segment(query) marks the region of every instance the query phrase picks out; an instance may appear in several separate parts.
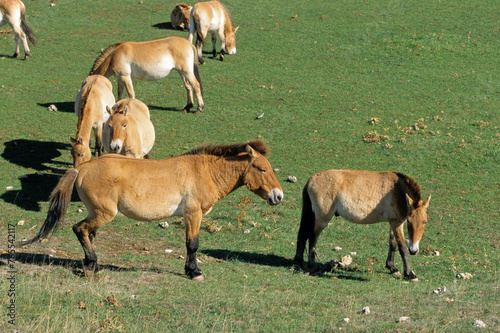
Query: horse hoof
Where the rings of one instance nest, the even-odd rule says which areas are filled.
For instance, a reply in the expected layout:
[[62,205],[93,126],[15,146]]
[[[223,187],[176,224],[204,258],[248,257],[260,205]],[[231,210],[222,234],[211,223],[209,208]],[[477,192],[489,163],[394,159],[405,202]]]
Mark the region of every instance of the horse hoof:
[[197,114],[202,114],[202,111],[200,110],[198,110],[194,113]]
[[199,275],[192,277],[192,280],[199,282],[206,282],[205,278],[204,278],[203,274],[201,275]]
[[188,114],[188,110],[187,109],[183,109],[181,112],[184,114]]
[[416,276],[415,278],[410,279],[410,282],[419,282],[419,280]]
[[394,276],[398,276],[398,277],[402,275],[401,272],[397,271],[396,271],[391,274]]

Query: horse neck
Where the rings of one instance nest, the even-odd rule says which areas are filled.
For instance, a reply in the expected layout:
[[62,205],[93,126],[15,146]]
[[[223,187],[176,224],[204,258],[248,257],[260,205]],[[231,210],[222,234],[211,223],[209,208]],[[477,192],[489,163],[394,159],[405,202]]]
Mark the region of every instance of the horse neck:
[[82,136],[86,142],[90,141],[91,132],[93,125],[93,120],[91,115],[91,111],[92,111],[88,104],[87,103],[79,109],[79,116],[77,126],[77,132],[76,136]]
[[248,161],[244,160],[239,160],[235,158],[226,158],[215,156],[210,156],[215,160],[209,161],[212,166],[208,169],[213,181],[217,184],[219,199],[224,197],[243,185],[243,176],[248,165]]
[[224,35],[227,35],[233,32],[233,26],[231,18],[226,8],[221,4],[222,8],[223,8],[224,22]]

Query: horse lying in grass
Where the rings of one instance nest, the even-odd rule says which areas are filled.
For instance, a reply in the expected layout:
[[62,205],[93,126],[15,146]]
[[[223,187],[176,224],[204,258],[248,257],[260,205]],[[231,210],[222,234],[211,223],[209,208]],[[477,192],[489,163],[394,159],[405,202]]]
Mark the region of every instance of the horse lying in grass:
[[187,104],[181,112],[188,113],[194,104],[193,95],[194,90],[198,103],[196,113],[201,113],[204,107],[202,87],[198,69],[197,54],[196,48],[184,38],[176,37],[170,37],[162,39],[144,42],[126,42],[110,45],[95,61],[89,75],[98,74],[108,77],[112,75],[116,76],[118,85],[118,100],[122,100],[125,88],[130,98],[136,98],[132,82],[132,78],[149,81],[157,80],[166,77],[174,67],[180,74],[187,92]]
[[176,5],[174,9],[171,13],[171,24],[174,29],[181,29],[179,30],[189,29],[190,19],[190,12],[192,8],[192,7],[184,3],[180,3]]
[[75,106],[75,112],[78,118],[76,138],[74,139],[70,137],[70,141],[72,146],[71,152],[74,162],[74,167],[91,159],[90,139],[92,128],[95,135],[95,147],[94,156],[100,156],[103,150],[102,143],[102,131],[103,125],[110,116],[106,110],[109,105],[115,105],[115,100],[111,82],[103,76],[99,75],[93,75],[87,77],[83,82],[80,90],[76,97]]
[[189,35],[188,38],[189,42],[192,43],[195,31],[197,35],[196,44],[200,65],[205,63],[202,57],[202,48],[206,37],[209,31],[211,33],[213,58],[217,57],[216,46],[216,31],[221,41],[220,61],[224,61],[224,55],[225,51],[231,55],[236,53],[236,33],[238,27],[234,28],[231,18],[228,11],[220,1],[216,0],[214,1],[196,3],[192,9],[190,15]]
[[86,254],[83,262],[85,274],[92,276],[98,269],[97,258],[94,248],[96,229],[110,222],[120,212],[131,219],[147,221],[161,219],[171,216],[183,216],[186,230],[186,239],[187,255],[185,265],[185,273],[192,279],[202,281],[204,278],[196,262],[200,225],[203,216],[209,213],[216,202],[241,186],[245,186],[273,206],[279,203],[284,199],[282,189],[266,156],[268,149],[262,141],[256,140],[241,144],[197,147],[186,154],[162,160],[136,159],[113,154],[101,156],[66,172],[50,196],[50,206],[45,222],[35,237],[21,243],[27,245],[45,238],[61,222],[70,203],[73,187],[75,187],[81,200],[87,209],[89,216],[72,227]]
[[18,0],[0,0],[0,26],[7,24],[14,30],[16,46],[13,58],[17,58],[19,56],[20,48],[20,41],[22,41],[25,53],[25,57],[24,60],[28,60],[31,53],[28,44],[28,39],[34,45],[36,45],[35,37],[33,32],[27,23],[25,12],[25,7],[22,1]]
[[104,126],[103,133],[103,137],[104,149],[109,153],[114,153],[136,158],[145,158],[153,146],[155,141],[155,132],[154,127],[150,119],[150,115],[148,107],[142,102],[136,99],[129,98],[118,101],[112,108],[106,107],[109,117]]
[[[421,190],[419,185],[411,178],[400,173],[347,170],[327,170],[313,175],[306,184],[303,190],[303,204],[301,221],[298,236],[295,259],[304,270],[312,272],[318,269],[315,261],[317,240],[320,234],[334,216],[340,216],[349,221],[358,224],[370,224],[385,221],[390,223],[389,250],[386,265],[391,274],[400,274],[394,263],[394,253],[397,247],[403,261],[405,278],[414,281],[418,281],[417,275],[410,269],[408,258],[408,251],[404,237],[403,224],[406,220],[410,242],[409,246],[410,254],[415,255],[419,250],[419,243],[424,232],[427,219],[426,211],[429,205],[430,197],[424,202],[421,198]],[[307,239],[309,243],[309,258],[307,266],[304,262],[303,255]]]

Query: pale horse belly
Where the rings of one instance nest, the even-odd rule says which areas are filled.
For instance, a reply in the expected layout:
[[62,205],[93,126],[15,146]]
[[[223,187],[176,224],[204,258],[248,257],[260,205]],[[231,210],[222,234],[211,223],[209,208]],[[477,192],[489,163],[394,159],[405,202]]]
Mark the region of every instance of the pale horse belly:
[[337,202],[334,208],[335,213],[347,220],[353,223],[360,224],[368,224],[380,222],[384,221],[388,221],[389,218],[387,210],[381,208],[380,202],[373,202],[361,200],[357,201],[353,200],[350,198],[343,197],[342,199]]
[[132,77],[142,80],[149,81],[153,81],[161,79],[167,76],[174,67],[175,69],[175,63],[171,55],[166,55],[162,57],[161,56],[160,61],[156,62],[148,63],[131,63]]

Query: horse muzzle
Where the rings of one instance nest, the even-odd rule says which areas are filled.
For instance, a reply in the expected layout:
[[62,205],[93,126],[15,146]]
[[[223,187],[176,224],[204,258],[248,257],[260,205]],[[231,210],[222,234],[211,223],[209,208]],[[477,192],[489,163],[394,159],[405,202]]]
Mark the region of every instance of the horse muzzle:
[[416,255],[419,251],[419,242],[413,243],[410,239],[409,246],[409,253],[412,255]]
[[122,144],[120,140],[116,140],[118,141],[112,141],[110,144],[110,149],[112,153],[120,154],[122,148]]
[[267,199],[267,203],[270,205],[275,205],[279,204],[282,201],[284,196],[282,191],[279,189],[275,188],[269,193]]

